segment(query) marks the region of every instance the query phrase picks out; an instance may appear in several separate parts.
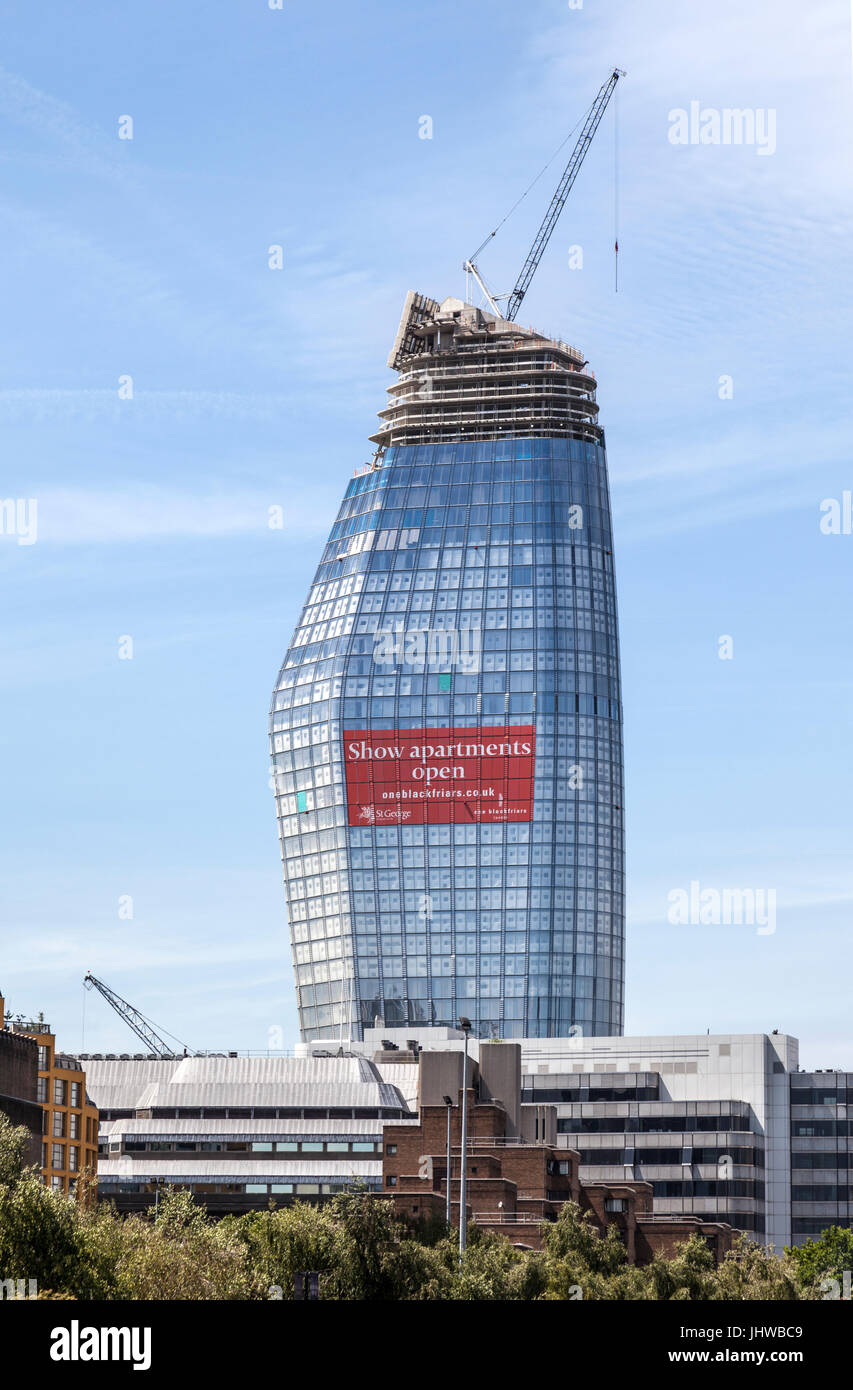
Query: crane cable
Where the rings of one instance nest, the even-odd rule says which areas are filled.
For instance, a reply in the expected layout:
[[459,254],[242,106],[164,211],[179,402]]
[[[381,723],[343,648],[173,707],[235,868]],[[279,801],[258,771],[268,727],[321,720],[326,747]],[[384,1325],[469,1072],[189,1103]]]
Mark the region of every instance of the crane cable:
[[530,184],[511,207],[492,232],[485,239],[468,260],[475,261],[477,257],[490,240],[494,238],[508,219],[547,171],[572,137],[588,117],[595,103],[596,97],[581,117]]
[[619,152],[619,88],[618,83],[614,93],[615,100],[614,105],[614,205],[615,293],[619,292],[619,177],[620,171]]
[[150,1027],[156,1032],[165,1035],[165,1037],[177,1042],[184,1048],[186,1052],[191,1054],[195,1051],[183,1040],[171,1033],[164,1027],[145,1015],[140,1010],[135,1009],[136,1014]]

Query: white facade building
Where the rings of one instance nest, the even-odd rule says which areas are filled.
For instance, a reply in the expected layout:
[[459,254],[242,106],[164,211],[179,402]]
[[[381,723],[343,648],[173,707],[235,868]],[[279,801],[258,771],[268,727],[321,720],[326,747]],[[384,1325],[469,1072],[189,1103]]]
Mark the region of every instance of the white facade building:
[[[557,1143],[580,1153],[582,1182],[651,1182],[656,1216],[724,1221],[779,1250],[834,1225],[851,1225],[853,1189],[847,1183],[853,1164],[853,1078],[837,1072],[801,1073],[797,1039],[777,1033],[522,1039],[522,1102],[556,1108]],[[87,1087],[100,1112],[99,1188],[125,1211],[146,1207],[167,1184],[190,1187],[212,1212],[263,1207],[272,1199],[323,1198],[360,1180],[381,1191],[383,1125],[417,1120],[419,1050],[462,1050],[463,1034],[451,1028],[373,1028],[360,1041],[299,1043],[296,1055],[85,1059]],[[489,1043],[469,1039],[473,1059]]]
[[[582,1154],[581,1181],[643,1180],[653,1184],[656,1214],[693,1215],[728,1223],[779,1250],[791,1242],[791,1152],[790,1077],[798,1071],[799,1044],[790,1035],[772,1034],[541,1038],[522,1040],[523,1101],[557,1106],[558,1142]],[[380,1047],[383,1039],[403,1049],[411,1038],[422,1047],[462,1047],[462,1034],[451,1030],[366,1029],[364,1051]],[[481,1044],[472,1039],[469,1045],[475,1057]],[[385,1062],[376,1061],[383,1076]]]

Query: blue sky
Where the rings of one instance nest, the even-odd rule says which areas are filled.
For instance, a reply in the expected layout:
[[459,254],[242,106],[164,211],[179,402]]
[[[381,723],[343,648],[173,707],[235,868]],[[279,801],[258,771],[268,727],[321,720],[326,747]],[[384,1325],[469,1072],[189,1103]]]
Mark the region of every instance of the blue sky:
[[[851,20],[848,0],[681,0],[549,0],[307,7],[256,0],[63,4],[6,0],[0,95],[3,332],[0,336],[1,497],[38,499],[38,542],[0,535],[4,606],[0,651],[4,809],[0,983],[15,1011],[46,1013],[67,1049],[81,1046],[84,972],[92,970],[191,1046],[259,1048],[298,1037],[266,744],[268,695],[347,479],[362,462],[389,376],[384,364],[407,288],[441,298],[464,290],[461,267],[574,125],[614,63],[629,71],[618,98],[621,292],[613,291],[615,112],[608,113],[520,317],[583,347],[597,374],[610,463],[623,650],[629,871],[627,1032],[788,1031],[801,1037],[804,1065],[853,1067],[851,908],[850,608],[853,537],[820,533],[820,503],[851,489]],[[778,148],[672,145],[669,113],[691,105],[775,110]],[[690,885],[777,891],[777,927],[670,925],[667,894]],[[562,166],[558,159],[483,254],[480,266],[496,290],[510,289]],[[97,996],[86,996],[86,1048],[134,1051],[134,1039]],[[268,529],[268,508],[285,507],[285,530]],[[583,270],[569,270],[569,247],[584,247]],[[283,247],[283,269],[268,268],[269,246]],[[133,660],[118,659],[122,636],[133,637]],[[134,139],[118,139],[120,117],[130,115]],[[717,656],[722,635],[733,638],[733,660]],[[421,116],[432,116],[433,139],[418,138]],[[733,399],[719,399],[721,376],[733,378]]]

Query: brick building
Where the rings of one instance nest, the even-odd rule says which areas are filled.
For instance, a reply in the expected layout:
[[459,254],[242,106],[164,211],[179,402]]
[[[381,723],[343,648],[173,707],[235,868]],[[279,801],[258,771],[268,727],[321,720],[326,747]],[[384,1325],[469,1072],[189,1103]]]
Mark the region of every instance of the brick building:
[[[732,1243],[732,1227],[720,1223],[655,1217],[651,1183],[639,1181],[583,1183],[580,1177],[581,1155],[558,1144],[555,1106],[521,1103],[521,1050],[518,1044],[496,1043],[480,1045],[480,1062],[468,1061],[467,1207],[469,1218],[484,1228],[501,1233],[519,1247],[540,1248],[542,1224],[556,1220],[563,1203],[573,1200],[601,1234],[612,1224],[619,1230],[631,1262],[646,1263],[656,1252],[671,1253],[677,1244],[697,1232],[705,1237],[719,1260]],[[458,1052],[426,1051],[418,1056],[418,1120],[384,1125],[383,1193],[393,1198],[397,1211],[412,1218],[446,1217],[448,1171],[447,1150],[448,1114],[450,1122],[451,1221],[458,1225],[461,1148],[462,1055]]]
[[26,1128],[30,1133],[30,1143],[27,1158],[29,1164],[40,1164],[42,1125],[42,1110],[38,1100],[38,1048],[34,1040],[24,1036],[17,1036],[4,1027],[4,1001],[0,995],[0,1113],[4,1114],[14,1126]]
[[[40,1151],[32,1160],[40,1164],[45,1184],[67,1194],[74,1193],[78,1176],[85,1171],[96,1175],[98,1158],[98,1112],[87,1095],[85,1073],[76,1059],[56,1050],[56,1040],[48,1025],[40,1018],[35,1021],[12,1020],[8,1026],[10,1036],[22,1043],[32,1043],[36,1061],[36,1098],[40,1111]],[[0,998],[0,1021],[3,1013],[3,1002]]]

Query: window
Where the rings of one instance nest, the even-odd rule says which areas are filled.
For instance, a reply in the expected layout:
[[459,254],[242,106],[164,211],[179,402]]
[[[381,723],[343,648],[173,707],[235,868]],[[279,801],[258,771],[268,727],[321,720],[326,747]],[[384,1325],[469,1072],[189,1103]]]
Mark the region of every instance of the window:
[[80,1123],[81,1117],[77,1115],[69,1115],[69,1137],[72,1139],[78,1139],[81,1137],[80,1132]]
[[625,1200],[621,1198],[616,1198],[610,1197],[605,1199],[604,1208],[607,1213],[619,1214],[625,1212]]
[[52,1144],[52,1153],[51,1166],[55,1169],[62,1169],[64,1166],[63,1149],[63,1145],[59,1144]]
[[77,1082],[72,1082],[70,1088],[70,1104],[72,1107],[79,1108],[81,1103],[81,1085]]
[[38,1045],[38,1070],[43,1071],[49,1070],[49,1048],[45,1045]]
[[73,1146],[69,1146],[68,1155],[69,1160],[68,1165],[70,1171],[75,1172],[78,1170],[79,1162],[79,1147]]
[[53,1087],[53,1100],[54,1104],[64,1106],[67,1102],[67,1083],[65,1080],[55,1079]]
[[393,1187],[397,1185],[397,1177],[394,1175],[388,1175],[386,1178],[386,1186]]
[[65,1114],[61,1111],[53,1111],[52,1116],[52,1135],[55,1137],[64,1137],[65,1133]]
[[388,1144],[385,1151],[389,1155],[395,1155],[397,1152],[397,1144]]
[[37,1084],[37,1099],[40,1104],[46,1104],[48,1097],[48,1078],[39,1076]]

